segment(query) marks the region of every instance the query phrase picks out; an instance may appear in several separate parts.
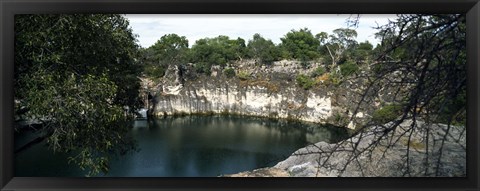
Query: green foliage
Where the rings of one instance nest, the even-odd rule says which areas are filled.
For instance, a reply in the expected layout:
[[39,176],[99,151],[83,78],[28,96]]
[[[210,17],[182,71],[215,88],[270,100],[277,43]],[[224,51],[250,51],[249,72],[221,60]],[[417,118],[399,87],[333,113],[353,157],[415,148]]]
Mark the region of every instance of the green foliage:
[[317,34],[317,38],[322,39],[322,45],[319,49],[323,56],[325,62],[329,63],[330,61],[332,64],[330,69],[335,69],[336,65],[342,63],[351,58],[354,50],[357,44],[355,40],[357,34],[355,30],[346,28],[340,28],[334,30],[332,35],[329,35],[327,40],[326,37],[326,33]]
[[[378,37],[383,39],[382,45],[377,46],[374,51],[379,58],[374,70],[380,76],[398,76],[398,71],[402,71],[401,78],[401,84],[385,80],[379,82],[383,86],[387,85],[408,93],[405,100],[408,114],[414,117],[420,116],[430,122],[465,125],[466,101],[465,97],[466,87],[466,61],[466,16],[462,14],[450,14],[446,15],[399,15],[397,19],[379,28]],[[405,69],[413,67],[417,69]]]
[[311,76],[314,77],[323,76],[321,75],[325,74],[326,71],[324,67],[320,66],[318,67],[312,72]]
[[384,124],[392,121],[396,119],[402,114],[403,110],[403,106],[398,104],[390,104],[392,105],[387,105],[378,110],[375,111],[372,116],[372,121],[378,124]]
[[271,40],[266,40],[259,34],[258,33],[254,35],[252,40],[249,40],[247,47],[248,55],[251,58],[258,59],[260,63],[265,64],[269,64],[276,60],[278,60],[280,56],[280,51]]
[[357,33],[354,29],[344,28],[338,28],[340,29],[335,29],[333,32],[334,34],[330,36],[330,40],[332,44],[337,44],[342,46],[345,48],[353,48],[357,43],[355,40],[356,36],[357,38]]
[[372,53],[373,49],[373,45],[371,44],[367,41],[360,43],[353,52],[353,59],[357,61],[357,63],[361,63],[368,62],[371,58]]
[[334,120],[337,124],[343,125],[347,125],[348,121],[348,116],[343,115],[340,113],[336,112],[333,114]]
[[298,85],[300,85],[303,89],[307,90],[311,88],[315,85],[315,81],[307,76],[302,74],[301,74],[297,76],[296,80]]
[[142,55],[141,60],[144,65],[144,72],[148,77],[155,78],[159,78],[163,76],[165,72],[169,65],[176,65],[185,63],[187,60],[188,45],[188,41],[185,36],[181,36],[181,37],[176,34],[168,34],[161,37],[155,44],[148,48],[141,51]]
[[164,64],[159,63],[155,58],[155,54],[153,50],[154,49],[149,48],[145,49],[142,48],[140,51],[140,61],[143,65],[143,72],[146,76],[151,78],[156,79],[163,77],[167,68],[165,67],[168,67]]
[[196,66],[198,72],[206,73],[210,73],[210,66],[215,65],[226,66],[227,62],[235,60],[240,59],[245,56],[246,52],[246,48],[244,39],[239,38],[233,41],[226,36],[220,36],[213,38],[206,38],[197,40],[190,50],[190,61],[196,65],[200,64],[200,66]]
[[156,79],[160,78],[164,76],[167,68],[165,66],[157,65],[151,65],[149,64],[144,66],[144,74],[149,77],[155,79]]
[[327,41],[328,37],[328,33],[324,32],[321,32],[317,34],[316,33],[315,38],[320,42],[318,43],[323,44]]
[[[446,97],[439,97],[434,100],[436,102],[442,102],[445,104],[443,105],[434,105],[430,108],[428,109],[433,110],[439,110],[439,114],[436,116],[434,121],[440,123],[448,124],[449,122],[455,125],[465,125],[466,123],[466,106],[467,102],[466,97],[466,90],[462,90],[462,92],[460,92],[454,97],[453,98],[445,96]],[[443,99],[441,100],[436,100],[438,99]]]
[[140,86],[138,76],[142,70],[141,66],[135,60],[139,55],[135,37],[128,25],[128,21],[120,15],[109,15],[73,14],[71,15],[16,15],[15,20],[15,64],[14,99],[19,102],[18,108],[25,108],[29,111],[24,115],[29,119],[38,119],[44,122],[45,128],[41,129],[46,134],[49,145],[54,151],[77,153],[81,153],[71,158],[72,162],[81,167],[90,171],[89,175],[93,175],[101,171],[107,173],[109,157],[113,153],[121,153],[132,148],[132,141],[125,136],[128,129],[124,124],[125,118],[122,107],[129,106],[133,111],[138,105],[138,90]]
[[246,71],[240,71],[239,73],[238,71],[237,77],[242,80],[248,80],[250,77],[251,73],[250,73]]
[[212,64],[211,63],[203,62],[198,62],[200,63],[195,63],[194,66],[195,71],[199,73],[203,73],[207,75],[210,75],[211,73],[211,68]]
[[295,59],[303,61],[308,61],[313,60],[319,57],[318,50],[319,40],[313,36],[310,30],[306,28],[298,30],[300,31],[293,30],[287,33],[281,40],[282,41],[281,46],[283,52],[282,55],[285,59]]
[[359,70],[359,69],[358,65],[353,62],[349,60],[341,65],[340,66],[340,71],[342,76],[345,77],[349,76],[353,74]]
[[226,77],[231,78],[235,76],[235,70],[232,68],[227,68],[223,71],[226,76]]
[[336,72],[331,72],[327,77],[325,82],[327,86],[328,85],[338,86],[337,87],[344,81],[342,81],[342,77],[341,74],[340,74]]
[[151,48],[154,53],[154,58],[160,62],[167,62],[167,64],[176,64],[180,63],[185,62],[185,56],[184,52],[188,49],[188,41],[185,36],[181,36],[181,37],[176,34],[168,34],[163,36],[156,43],[149,48],[150,50]]

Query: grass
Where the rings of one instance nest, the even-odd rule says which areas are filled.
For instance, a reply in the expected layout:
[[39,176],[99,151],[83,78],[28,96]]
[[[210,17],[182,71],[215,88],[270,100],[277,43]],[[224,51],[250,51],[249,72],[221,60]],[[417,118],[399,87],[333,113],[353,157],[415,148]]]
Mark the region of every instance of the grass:
[[269,81],[263,80],[242,80],[244,81],[240,81],[240,86],[244,87],[249,86],[258,86],[267,88],[268,92],[271,93],[278,93],[280,90],[280,88],[278,84]]
[[408,141],[408,138],[404,138],[406,139],[402,139],[401,142],[403,146],[409,146],[409,147],[414,149],[417,150],[422,150],[426,149],[426,147],[425,143],[419,142],[420,141],[412,140]]
[[246,71],[239,71],[237,75],[237,77],[241,80],[248,80],[250,77],[251,73],[250,73]]
[[372,120],[378,124],[384,124],[392,121],[396,119],[402,113],[402,109],[403,109],[402,105],[396,104],[390,104],[392,105],[387,105],[375,111],[372,116]]
[[330,76],[330,75],[329,73],[325,73],[321,75],[316,77],[315,82],[317,83],[324,82],[328,80],[329,80]]

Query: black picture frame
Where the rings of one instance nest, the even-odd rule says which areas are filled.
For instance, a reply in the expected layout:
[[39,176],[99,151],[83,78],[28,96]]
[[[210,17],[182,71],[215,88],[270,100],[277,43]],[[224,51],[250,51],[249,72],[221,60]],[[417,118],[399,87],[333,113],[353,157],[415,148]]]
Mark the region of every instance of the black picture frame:
[[[0,47],[0,79],[0,190],[7,190],[187,190],[473,190],[479,190],[479,157],[480,153],[478,139],[480,135],[478,130],[479,112],[480,105],[478,101],[480,90],[479,86],[480,40],[480,3],[476,0],[138,0],[93,0],[83,1],[73,0],[69,1],[51,0],[0,0],[0,7],[1,20],[0,27],[1,36]],[[138,13],[147,14],[153,13],[160,14],[243,14],[316,14],[349,13],[370,14],[415,13],[466,13],[467,17],[467,126],[467,178],[461,178],[59,178],[37,177],[14,177],[13,170],[13,118],[14,14],[43,14],[45,13],[57,14],[62,13],[111,13],[134,14]]]

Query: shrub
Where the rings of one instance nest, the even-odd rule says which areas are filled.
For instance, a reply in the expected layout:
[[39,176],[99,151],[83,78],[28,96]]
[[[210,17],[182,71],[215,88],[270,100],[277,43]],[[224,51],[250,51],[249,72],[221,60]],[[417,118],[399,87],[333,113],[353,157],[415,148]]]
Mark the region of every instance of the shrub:
[[341,114],[337,112],[335,112],[333,116],[334,116],[334,121],[339,125],[346,125],[348,121],[348,117]]
[[337,72],[333,72],[328,75],[328,77],[326,81],[325,81],[327,85],[333,85],[338,87],[342,82],[341,77]]
[[320,66],[316,68],[315,71],[312,72],[311,76],[314,77],[322,76],[326,71],[324,67]]
[[235,76],[235,70],[232,68],[227,68],[223,71],[226,76],[226,77],[231,78]]
[[165,68],[163,66],[159,66],[149,65],[144,67],[144,72],[148,77],[156,79],[159,78],[163,77],[165,73]]
[[296,80],[299,85],[304,89],[307,90],[314,86],[315,85],[315,81],[311,79],[307,76],[303,74],[301,74],[297,76]]
[[351,61],[346,61],[344,64],[340,65],[340,68],[342,76],[346,77],[351,75],[359,70],[359,68],[356,64]]
[[248,80],[250,76],[250,73],[246,71],[240,71],[237,75],[238,78],[242,80]]
[[402,109],[403,109],[402,105],[396,104],[391,104],[393,105],[388,105],[383,107],[380,109],[375,111],[372,116],[372,121],[378,124],[384,124],[392,121],[399,117],[402,113]]
[[209,75],[211,74],[211,64],[210,64],[203,62],[199,62],[201,63],[196,63],[194,66],[196,72],[201,73],[203,73]]
[[316,77],[315,81],[316,83],[325,82],[329,80],[330,80],[330,74],[328,73],[324,73],[323,75]]

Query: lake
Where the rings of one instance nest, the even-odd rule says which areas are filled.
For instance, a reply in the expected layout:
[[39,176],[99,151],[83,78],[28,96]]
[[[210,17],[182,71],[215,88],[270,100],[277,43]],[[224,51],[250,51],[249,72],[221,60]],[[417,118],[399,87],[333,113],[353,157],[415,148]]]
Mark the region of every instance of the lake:
[[[131,136],[137,141],[139,150],[114,159],[110,164],[109,174],[97,176],[120,177],[209,177],[235,173],[259,168],[272,166],[285,159],[296,150],[309,144],[321,141],[332,143],[347,138],[349,132],[344,128],[334,127],[310,123],[295,122],[252,117],[232,116],[186,116],[182,117],[172,117],[144,120],[137,120],[132,122]],[[68,154],[56,153],[47,149],[46,144],[42,142],[16,154],[15,159],[15,176],[73,177],[78,176],[83,177],[85,173],[76,166],[67,162]],[[15,137],[16,144],[26,138]]]

